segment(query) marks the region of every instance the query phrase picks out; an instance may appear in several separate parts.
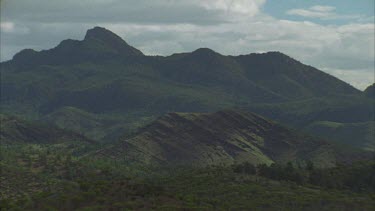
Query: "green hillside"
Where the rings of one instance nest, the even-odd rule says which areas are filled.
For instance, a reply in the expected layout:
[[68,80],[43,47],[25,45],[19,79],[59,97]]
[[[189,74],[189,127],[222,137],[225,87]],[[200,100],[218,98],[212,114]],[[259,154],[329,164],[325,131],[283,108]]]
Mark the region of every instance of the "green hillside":
[[[375,119],[374,107],[375,103],[372,99],[367,99],[360,96],[343,96],[339,97],[334,97],[313,98],[311,99],[285,103],[271,104],[260,104],[250,105],[246,107],[250,111],[258,113],[264,116],[275,120],[291,127],[292,127],[309,132],[313,135],[347,144],[351,146],[373,151],[375,149],[373,144],[374,140],[371,135],[375,128],[373,124],[369,124]],[[329,126],[320,124],[320,122],[330,122],[334,125],[347,125],[340,129],[330,130],[329,127],[322,129],[322,126]],[[320,129],[316,128],[317,124]]]
[[0,129],[0,143],[5,145],[12,144],[55,144],[67,142],[88,143],[93,143],[93,141],[80,134],[68,131],[52,126],[45,124],[40,124],[35,122],[25,121],[18,118],[1,114],[0,117],[1,126]]
[[300,167],[289,165],[254,166],[248,164],[223,167],[187,168],[183,169],[177,168],[170,169],[160,168],[156,169],[122,165],[117,162],[83,157],[71,156],[68,149],[59,148],[52,145],[26,145],[22,147],[17,146],[6,148],[1,155],[0,166],[3,171],[1,175],[0,204],[1,209],[10,210],[179,210],[226,210],[231,209],[250,210],[349,210],[373,210],[375,206],[373,198],[375,189],[374,183],[373,162],[357,163],[351,166],[342,166],[330,169],[318,169],[312,166]]
[[255,164],[270,164],[276,162],[284,163],[290,161],[300,162],[313,161],[317,166],[326,167],[335,166],[337,162],[351,162],[357,159],[366,159],[366,154],[361,151],[355,152],[346,151],[335,147],[322,140],[301,134],[257,115],[247,112],[227,110],[211,113],[170,113],[159,118],[155,121],[141,129],[132,136],[123,138],[120,142],[97,152],[95,156],[109,158],[127,163],[138,163],[142,165],[173,166],[179,165],[190,166],[225,165],[247,162]]
[[117,114],[109,115],[100,115],[92,113],[87,112],[83,110],[78,109],[74,107],[62,107],[62,108],[42,117],[42,118],[37,121],[46,123],[53,124],[60,128],[77,132],[83,134],[91,139],[100,140],[104,142],[109,142],[112,140],[116,140],[120,135],[131,133],[135,131],[140,127],[146,124],[154,119],[152,114],[127,114],[115,115]]
[[355,146],[367,150],[374,151],[375,147],[375,121],[356,123],[342,123],[322,121],[320,122],[315,122],[311,124],[305,128],[306,130],[318,135],[318,134],[322,137],[326,137],[337,142],[338,143]]

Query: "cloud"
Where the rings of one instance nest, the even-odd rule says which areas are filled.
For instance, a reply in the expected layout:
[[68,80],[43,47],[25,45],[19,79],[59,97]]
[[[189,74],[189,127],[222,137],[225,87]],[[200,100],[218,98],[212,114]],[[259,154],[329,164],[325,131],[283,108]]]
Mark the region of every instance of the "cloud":
[[375,74],[373,69],[350,69],[352,70],[342,69],[322,68],[322,70],[327,72],[336,77],[349,82],[352,86],[356,87],[361,90],[365,90],[367,87],[375,82]]
[[335,10],[336,10],[336,8],[332,6],[316,5],[309,8],[313,11],[324,12],[331,12]]
[[198,25],[216,24],[253,16],[257,15],[260,11],[261,7],[265,4],[266,0],[187,0],[155,0],[151,1],[145,0],[82,0],[78,1],[74,0],[55,1],[39,0],[24,0],[22,1],[2,0],[2,21],[24,21],[48,23],[64,22],[71,23],[73,19],[75,23],[95,23],[99,22],[116,23],[143,23],[147,24],[164,23],[190,23]]
[[316,5],[306,9],[299,8],[297,9],[292,9],[287,11],[286,14],[291,15],[299,16],[307,18],[312,18],[327,19],[325,20],[332,19],[358,19],[362,17],[359,15],[340,15],[335,12],[336,8],[332,6]]
[[27,27],[23,27],[17,26],[12,22],[0,22],[0,30],[4,33],[20,33],[24,34],[29,32],[29,29]]
[[20,21],[50,23],[97,23],[99,22],[124,23],[192,23],[202,25],[226,21],[219,8],[210,10],[203,6],[205,1],[192,0],[190,1],[166,0],[155,0],[151,1],[141,0],[107,0],[97,0],[93,1],[89,0],[82,0],[78,1],[74,0],[55,1],[39,0],[24,0],[22,1],[2,0],[2,21]]
[[233,0],[206,0],[204,1],[198,1],[198,4],[202,5],[205,8],[209,10],[219,10],[223,11],[227,13],[235,13],[248,16],[254,16],[260,12],[261,5],[262,7],[266,1],[264,0]]
[[[374,24],[357,22],[340,25],[327,25],[317,24],[310,21],[293,21],[276,19],[263,11],[266,0],[204,0],[155,0],[151,1],[133,0],[122,1],[118,0],[105,1],[101,0],[90,1],[86,0],[78,1],[72,0],[56,1],[36,0],[12,1],[6,0],[2,2],[1,13],[1,61],[9,59],[17,52],[25,48],[32,48],[38,50],[51,48],[57,45],[60,41],[68,38],[77,39],[82,39],[87,29],[98,25],[108,28],[122,37],[130,44],[150,55],[169,55],[175,53],[192,51],[201,47],[207,47],[225,55],[233,55],[246,54],[254,52],[281,51],[303,62],[324,70],[361,88],[368,82],[369,72],[374,71]],[[335,13],[335,7],[318,5],[309,8],[309,11],[327,14]],[[8,27],[7,31],[2,27]],[[343,73],[337,70],[345,70]]]
[[1,24],[0,22],[0,27],[1,31],[6,32],[6,33],[14,31],[14,24],[11,22],[2,22]]

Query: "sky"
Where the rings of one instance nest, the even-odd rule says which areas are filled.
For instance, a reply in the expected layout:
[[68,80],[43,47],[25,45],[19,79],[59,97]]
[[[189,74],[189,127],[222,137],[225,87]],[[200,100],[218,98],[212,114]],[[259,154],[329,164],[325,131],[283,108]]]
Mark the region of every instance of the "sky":
[[374,21],[374,0],[213,0],[66,0],[0,0],[1,9],[0,20],[0,60],[4,61],[12,58],[14,54],[25,48],[39,50],[52,48],[63,40],[68,38],[82,40],[88,28],[99,26],[107,28],[120,36],[131,45],[139,49],[147,55],[170,55],[174,53],[189,52],[202,47],[210,48],[224,55],[237,55],[257,52],[280,51],[304,63],[315,67],[339,78],[362,90],[374,82],[374,45],[375,28]]

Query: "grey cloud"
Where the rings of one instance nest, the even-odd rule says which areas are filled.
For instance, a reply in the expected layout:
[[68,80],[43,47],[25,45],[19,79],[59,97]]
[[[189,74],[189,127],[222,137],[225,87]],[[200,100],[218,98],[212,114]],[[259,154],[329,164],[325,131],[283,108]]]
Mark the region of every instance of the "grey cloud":
[[360,89],[360,90],[364,90],[366,88],[371,84],[375,82],[375,74],[373,69],[350,69],[352,70],[344,69],[340,69],[324,68],[323,66],[322,70],[327,72],[334,76],[339,78],[345,81],[349,81],[351,85],[352,85]]
[[85,1],[67,0],[61,1],[57,0],[53,1],[37,0],[25,0],[21,1],[5,0],[2,4],[2,13],[3,21],[18,21],[48,23],[95,23],[99,22],[118,23],[181,23],[192,23],[201,25],[219,23],[228,21],[217,10],[208,10],[196,4],[189,4],[184,1],[162,0],[149,1],[133,0],[122,1],[118,0],[100,1]]

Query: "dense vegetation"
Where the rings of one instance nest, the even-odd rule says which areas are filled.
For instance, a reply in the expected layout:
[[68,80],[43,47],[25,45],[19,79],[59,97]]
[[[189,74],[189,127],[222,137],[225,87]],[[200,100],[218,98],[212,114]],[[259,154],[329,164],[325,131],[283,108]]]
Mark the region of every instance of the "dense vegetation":
[[255,166],[250,163],[244,163],[233,166],[234,171],[237,172],[252,175],[257,175],[268,178],[273,180],[293,182],[299,185],[313,185],[331,189],[344,189],[356,192],[375,192],[375,161],[369,162],[360,162],[350,165],[340,165],[336,167],[326,169],[316,168],[312,162],[308,162],[301,166],[301,164],[296,165],[290,162],[286,164],[278,164],[274,163],[270,165],[260,164],[262,165]]
[[[103,147],[93,142],[78,139],[69,132],[50,130],[51,135],[34,137],[30,140],[24,138],[28,131],[45,131],[45,127],[34,124],[27,124],[19,119],[6,117],[8,127],[2,129],[2,133],[7,137],[20,138],[23,142],[12,139],[2,143],[0,154],[1,181],[0,186],[0,207],[6,210],[101,210],[142,209],[146,210],[207,209],[216,210],[239,209],[256,209],[260,210],[279,209],[286,210],[295,209],[314,210],[318,209],[333,210],[370,210],[374,209],[375,185],[375,161],[364,161],[349,165],[339,165],[333,168],[323,169],[309,161],[296,160],[292,163],[253,164],[248,162],[242,162],[231,165],[224,164],[201,167],[186,166],[150,165],[120,158],[111,153],[104,156],[96,156],[103,151]],[[232,125],[241,129],[239,118],[246,118],[261,127],[274,124],[258,116],[253,115],[244,116],[226,110],[219,115],[240,115],[234,119],[240,125]],[[198,114],[178,114],[190,118],[200,118]],[[51,143],[45,143],[46,138],[52,138]],[[13,125],[21,125],[22,130]],[[38,138],[41,143],[34,143]],[[211,117],[205,113],[205,117]]]
[[69,152],[70,147],[63,147],[59,145],[39,145],[31,144],[10,146],[2,149],[1,170],[1,207],[12,210],[68,210],[139,209],[172,210],[185,208],[190,209],[212,209],[216,210],[239,209],[250,209],[267,210],[271,209],[286,210],[295,209],[314,210],[318,209],[329,210],[370,210],[374,208],[374,162],[365,162],[350,166],[341,166],[331,169],[316,169],[310,164],[299,167],[295,164],[280,165],[276,164],[270,166],[264,165],[254,166],[248,163],[240,164],[227,167],[214,166],[206,168],[175,168],[171,170],[167,168],[159,168],[125,165],[120,164],[112,160],[100,160],[87,157],[71,156]]

